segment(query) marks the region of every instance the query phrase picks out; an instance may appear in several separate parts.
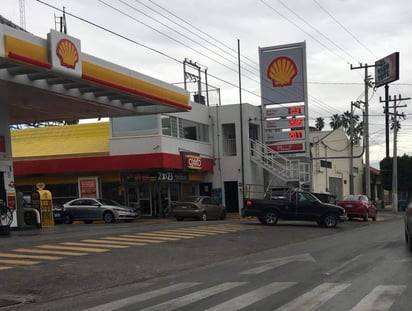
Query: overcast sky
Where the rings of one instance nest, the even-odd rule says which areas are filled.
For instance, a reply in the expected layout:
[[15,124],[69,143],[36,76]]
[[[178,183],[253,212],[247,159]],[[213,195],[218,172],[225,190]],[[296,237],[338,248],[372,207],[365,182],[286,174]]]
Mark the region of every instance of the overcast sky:
[[[256,105],[261,103],[260,97],[258,48],[306,41],[308,98],[310,125],[314,125],[316,117],[325,117],[325,129],[329,129],[330,116],[350,109],[350,101],[364,100],[364,70],[351,70],[350,65],[370,64],[395,52],[400,52],[400,79],[389,86],[391,96],[412,97],[412,1],[408,0],[230,0],[152,0],[25,0],[25,30],[45,39],[50,29],[55,29],[55,16],[62,16],[61,12],[50,7],[65,8],[67,13],[67,28],[68,34],[81,40],[82,51],[164,81],[183,86],[183,68],[182,61],[186,58],[207,68],[209,86],[220,89],[222,105],[239,103],[237,60],[238,40],[240,44],[242,70],[242,101]],[[369,91],[370,137],[370,158],[372,166],[379,168],[378,163],[385,155],[385,137],[383,105],[378,98],[384,98],[384,87]],[[397,109],[407,117],[401,123],[402,128],[398,135],[398,155],[410,154],[412,131],[412,101],[405,101],[406,107]],[[0,0],[0,14],[20,25],[19,0]],[[216,91],[211,97],[211,105],[217,104]],[[369,68],[369,73],[374,79],[374,68]],[[392,132],[390,152],[392,156]]]

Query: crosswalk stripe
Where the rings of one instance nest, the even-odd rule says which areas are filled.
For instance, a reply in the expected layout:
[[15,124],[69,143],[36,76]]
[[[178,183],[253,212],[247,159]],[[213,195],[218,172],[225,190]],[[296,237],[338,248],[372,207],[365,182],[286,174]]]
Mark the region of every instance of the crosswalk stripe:
[[216,232],[212,232],[205,230],[198,230],[190,228],[183,228],[178,231],[181,232],[193,234],[198,234],[203,236],[206,235],[215,235],[220,234]]
[[82,311],[110,311],[122,308],[123,307],[147,300],[177,291],[186,289],[202,284],[195,282],[187,282],[185,283],[179,283],[169,286],[140,294],[115,301],[105,304],[96,306]]
[[79,242],[63,242],[65,243],[60,243],[64,245],[76,246],[95,247],[99,247],[116,248],[128,248],[129,246],[121,245],[109,244],[107,243],[103,244],[95,243]]
[[86,253],[79,252],[59,251],[55,250],[37,249],[15,249],[12,251],[19,252],[27,253],[44,254],[62,255],[67,256],[83,256],[88,254]]
[[12,269],[12,267],[6,266],[0,266],[0,270],[5,270]]
[[23,260],[4,259],[0,259],[0,264],[20,265],[32,265],[40,263],[39,261]]
[[46,249],[59,250],[69,250],[73,251],[90,252],[100,253],[109,251],[109,249],[99,248],[94,248],[76,247],[72,246],[56,245],[38,245],[40,246],[36,246],[36,248]]
[[164,302],[142,310],[140,311],[169,311],[177,309],[188,305],[200,300],[214,295],[240,286],[246,284],[246,282],[227,282],[208,288],[183,296]]
[[180,240],[180,238],[174,237],[170,237],[165,234],[164,235],[160,234],[150,233],[140,233],[135,235],[137,236],[135,237],[149,238],[153,238],[162,240],[167,241],[173,241]]
[[89,243],[102,244],[104,245],[108,243],[116,243],[116,245],[132,246],[136,246],[147,245],[143,243],[126,242],[114,240],[104,239],[106,240],[85,239],[87,240],[82,240],[82,242]]
[[160,232],[153,232],[152,235],[155,236],[163,236],[167,237],[176,238],[177,240],[184,239],[190,239],[196,237],[192,235],[188,235],[183,233],[177,232],[162,231]]
[[275,282],[264,286],[232,299],[224,302],[206,310],[207,311],[223,311],[238,310],[244,308],[253,304],[271,295],[281,291],[290,287],[296,284],[296,282]]
[[165,241],[159,241],[147,239],[144,239],[136,237],[128,237],[125,235],[123,235],[119,237],[104,237],[101,239],[108,240],[121,241],[133,243],[138,246],[139,245],[145,245],[148,243],[162,243]]
[[278,311],[311,311],[316,309],[322,304],[349,286],[351,284],[344,283],[340,284],[338,283],[325,283],[318,286],[312,290],[306,293],[286,304],[275,310]]
[[192,232],[188,232],[180,230],[168,230],[163,232],[174,234],[178,234],[179,236],[196,237],[202,237],[206,235],[204,234]]
[[0,257],[13,258],[24,258],[31,259],[50,260],[59,260],[63,258],[61,257],[51,256],[39,255],[21,254],[6,253],[2,253],[1,252]]
[[355,306],[350,311],[386,311],[390,309],[392,305],[395,300],[404,290],[407,286],[385,285],[380,285],[375,288],[366,296]]

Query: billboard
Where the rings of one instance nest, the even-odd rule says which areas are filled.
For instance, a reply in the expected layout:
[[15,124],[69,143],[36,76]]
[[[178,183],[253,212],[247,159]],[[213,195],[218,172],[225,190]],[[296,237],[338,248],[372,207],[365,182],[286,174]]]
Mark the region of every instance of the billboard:
[[265,105],[286,103],[297,102],[301,102],[305,101],[306,76],[306,59],[305,42],[287,45],[259,48],[260,75],[261,81],[261,86],[262,104]]
[[399,79],[399,51],[392,54],[375,62],[375,87],[379,87]]

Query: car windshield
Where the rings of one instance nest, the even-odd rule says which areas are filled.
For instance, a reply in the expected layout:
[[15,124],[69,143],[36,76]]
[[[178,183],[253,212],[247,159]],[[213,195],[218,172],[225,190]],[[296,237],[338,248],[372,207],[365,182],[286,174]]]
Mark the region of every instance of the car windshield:
[[345,201],[357,201],[361,199],[359,195],[349,195],[347,196],[346,196],[342,199]]
[[102,199],[97,199],[98,202],[103,205],[122,206],[119,203],[113,200],[101,198]]
[[193,196],[191,197],[187,197],[182,199],[183,202],[191,202],[196,203],[200,201],[200,197],[197,197]]

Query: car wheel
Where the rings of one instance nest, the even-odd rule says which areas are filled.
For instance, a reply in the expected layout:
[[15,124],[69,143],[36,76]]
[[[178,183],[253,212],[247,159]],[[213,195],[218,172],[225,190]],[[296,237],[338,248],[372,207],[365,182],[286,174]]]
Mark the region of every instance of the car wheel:
[[338,219],[336,215],[334,214],[329,214],[325,215],[322,222],[324,227],[328,228],[332,228],[336,227],[337,223],[338,223]]
[[363,218],[363,219],[366,223],[368,220],[369,215],[367,211]]
[[266,211],[264,217],[264,223],[267,225],[276,225],[276,224],[278,221],[278,215],[276,211]]
[[204,212],[203,212],[200,219],[202,221],[207,221],[208,218],[206,213]]
[[264,217],[259,216],[258,219],[262,224],[266,224],[265,221]]
[[67,214],[63,217],[65,218],[64,223],[67,224],[72,224],[73,222],[73,216],[71,214]]
[[106,223],[113,223],[115,220],[113,213],[109,212],[105,212],[107,213],[104,213],[103,218]]

